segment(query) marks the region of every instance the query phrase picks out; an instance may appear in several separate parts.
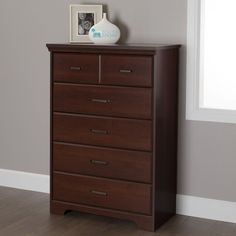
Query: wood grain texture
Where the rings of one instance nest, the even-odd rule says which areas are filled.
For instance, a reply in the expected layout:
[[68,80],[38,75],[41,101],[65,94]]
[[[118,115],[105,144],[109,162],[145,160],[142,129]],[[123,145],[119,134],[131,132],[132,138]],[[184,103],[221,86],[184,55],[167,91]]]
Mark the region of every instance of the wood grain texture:
[[65,82],[82,83],[91,84],[98,83],[99,77],[99,56],[97,55],[82,54],[68,53],[55,53],[53,56],[53,68],[52,68],[54,76],[53,75],[53,80],[59,82]]
[[142,56],[114,55],[116,56],[110,55],[105,55],[101,57],[101,84],[116,85],[131,86],[148,87],[152,87],[153,78],[152,73],[153,72],[152,67],[152,57]]
[[81,145],[77,145],[60,143],[54,143],[53,146],[54,157],[53,162],[53,171],[64,171],[70,173],[74,173],[118,179],[140,182],[148,183],[152,183],[152,154],[149,152],[132,151],[117,149],[105,148]]
[[[236,225],[229,223],[183,216],[176,216],[172,218],[155,232],[152,233],[138,229],[137,225],[132,222],[141,222],[143,228],[144,224],[148,225],[148,221],[151,217],[121,212],[112,210],[108,212],[102,209],[104,214],[116,216],[116,218],[100,216],[95,215],[96,213],[101,215],[101,212],[96,212],[96,208],[87,208],[86,211],[94,214],[83,213],[83,207],[71,204],[70,207],[76,207],[77,212],[73,211],[65,215],[50,214],[49,209],[49,195],[44,193],[39,193],[30,191],[26,191],[2,187],[0,187],[0,207],[2,216],[0,222],[0,235],[5,236],[43,236],[47,235],[54,236],[90,236],[94,235],[99,236],[181,236],[236,236]],[[62,213],[69,206],[61,204],[59,206]],[[54,202],[51,204],[56,208],[58,203]],[[129,221],[121,219],[129,219]]]
[[61,201],[74,203],[86,205],[102,207],[113,209],[121,210],[129,212],[134,212],[143,214],[150,215],[151,211],[151,186],[147,184],[135,183],[124,181],[113,180],[102,178],[92,177],[80,175],[75,175],[58,172],[54,172],[53,181],[54,190],[53,193],[53,200],[57,200]]
[[55,83],[54,86],[54,103],[53,107],[54,111],[59,112],[79,113],[86,114],[104,115],[118,117],[123,117],[145,119],[151,119],[152,115],[152,90],[145,88],[137,88],[115,87],[88,86],[84,85],[61,84]]
[[[141,229],[150,231],[152,228],[152,232],[154,230],[154,226],[153,217],[148,215],[139,214],[128,212],[110,209],[92,206],[87,205],[75,204],[66,202],[56,201],[51,201],[51,212],[54,214],[63,215],[69,212],[73,211],[77,211],[81,212],[90,213],[103,216],[107,216],[118,219],[123,219],[132,221]],[[67,209],[72,209],[70,210]]]
[[[72,210],[97,214],[131,220],[137,223],[141,228],[152,231],[159,227],[175,214],[177,140],[177,107],[178,101],[177,97],[178,83],[178,53],[179,45],[85,45],[51,44],[47,47],[51,53],[52,68],[54,64],[54,55],[60,54],[75,55],[86,55],[100,58],[98,74],[98,80],[89,85],[90,81],[85,85],[80,84],[85,82],[61,81],[55,82],[55,69],[51,76],[52,90],[52,104],[56,107],[51,109],[52,123],[52,131],[51,144],[55,142],[73,146],[73,150],[64,149],[63,159],[57,151],[57,155],[60,159],[59,166],[60,171],[70,176],[70,172],[82,174],[80,168],[76,168],[77,159],[79,155],[79,164],[84,169],[83,176],[91,175],[93,168],[89,168],[87,163],[81,162],[80,153],[88,158],[91,156],[83,149],[74,150],[74,146],[88,146],[89,151],[96,149],[109,149],[125,152],[150,153],[151,157],[150,185],[152,189],[150,201],[151,207],[150,216],[145,216],[141,213],[131,213],[122,208],[122,211],[103,207],[92,206],[92,202],[87,205],[77,203],[58,201],[53,200],[54,186],[54,168],[51,166],[51,212],[61,214],[68,210]],[[104,166],[104,175],[96,169],[94,173],[108,181],[121,179],[134,181],[143,184],[143,177],[147,178],[147,169],[138,176],[134,173],[134,179],[127,175],[127,168],[119,176],[119,170],[107,173]],[[96,165],[112,161],[123,166],[122,155],[117,152],[111,157],[97,151]],[[94,99],[99,103],[104,103],[93,107],[87,101],[87,97],[91,94],[99,97]],[[115,96],[112,101],[118,101],[114,109],[106,107],[112,100],[101,96],[110,94]],[[52,149],[51,154],[51,163],[53,165],[56,149]],[[139,163],[134,161],[134,164],[130,165],[130,169],[137,170]],[[148,89],[151,93],[151,101],[147,98],[144,92]],[[67,155],[75,166],[65,164]],[[129,92],[139,88],[141,93]],[[123,88],[127,91],[119,95],[117,91],[122,91]],[[140,111],[134,104],[136,100],[139,105]],[[68,181],[68,187],[72,192],[75,185],[71,189]],[[105,160],[101,160],[100,155],[104,155]],[[131,160],[129,155],[126,160]],[[120,155],[121,161],[117,161]],[[144,104],[140,101],[144,99]],[[80,100],[83,102],[81,107]]]
[[157,228],[161,225],[168,219],[176,213],[176,199],[177,183],[176,179],[177,171],[177,132],[178,124],[177,126],[178,117],[177,119],[178,111],[178,51],[174,49],[170,50],[164,51],[158,54],[155,59],[156,67],[156,88],[155,115],[155,127],[156,131],[155,148],[155,164],[154,166],[155,172],[154,176],[155,180],[155,202],[154,209],[156,217],[155,223]]
[[50,52],[69,52],[99,54],[99,53],[104,54],[113,54],[117,55],[121,54],[130,55],[155,55],[158,51],[162,50],[177,49],[181,46],[177,44],[169,45],[171,44],[123,44],[105,45],[83,44],[75,43],[77,44],[47,44],[47,47]]
[[98,116],[88,116],[65,114],[54,113],[54,132],[53,136],[55,141],[75,143],[81,144],[96,145],[100,146],[121,148],[134,150],[151,151],[152,147],[152,132],[151,125],[152,127],[152,122],[148,120],[136,120],[116,118],[110,118]]

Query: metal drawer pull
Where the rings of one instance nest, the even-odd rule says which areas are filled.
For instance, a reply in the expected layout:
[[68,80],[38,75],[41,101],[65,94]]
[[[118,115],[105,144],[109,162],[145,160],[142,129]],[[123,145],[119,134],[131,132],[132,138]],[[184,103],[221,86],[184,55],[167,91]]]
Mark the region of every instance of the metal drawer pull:
[[125,69],[121,69],[120,72],[121,73],[132,73],[132,70]]
[[107,99],[91,99],[92,102],[103,103],[107,103],[105,104],[110,103],[111,103],[111,100]]
[[102,196],[107,196],[108,194],[108,193],[94,190],[92,190],[91,193]]
[[95,160],[91,160],[89,161],[93,164],[102,165],[108,165],[108,162],[104,161]]
[[93,133],[98,134],[108,135],[110,132],[106,130],[90,129],[92,130],[89,130]]
[[72,67],[74,66],[70,67],[70,70],[80,71],[81,69],[81,67]]

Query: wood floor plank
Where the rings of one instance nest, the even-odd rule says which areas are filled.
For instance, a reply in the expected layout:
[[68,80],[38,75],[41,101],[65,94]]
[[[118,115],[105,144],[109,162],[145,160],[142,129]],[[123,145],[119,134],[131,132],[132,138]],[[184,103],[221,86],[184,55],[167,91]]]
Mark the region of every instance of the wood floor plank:
[[155,233],[139,230],[133,222],[126,221],[88,214],[76,212],[72,212],[64,216],[52,215],[49,212],[49,195],[47,194],[1,187],[0,188],[0,210],[1,214],[0,219],[0,235],[3,236],[82,236],[236,236],[236,225],[234,224],[183,216],[175,216],[158,230]]

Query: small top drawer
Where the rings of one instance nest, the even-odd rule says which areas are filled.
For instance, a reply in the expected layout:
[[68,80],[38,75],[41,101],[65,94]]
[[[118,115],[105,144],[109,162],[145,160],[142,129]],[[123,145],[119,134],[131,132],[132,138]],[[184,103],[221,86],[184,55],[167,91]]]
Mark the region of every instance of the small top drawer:
[[141,87],[152,87],[152,57],[148,56],[131,56],[121,55],[123,56],[117,55],[103,55],[101,61],[101,84],[114,85],[134,86]]
[[57,82],[64,82],[79,83],[94,84],[98,83],[99,77],[99,56],[97,55],[82,54],[68,53],[55,53],[53,59],[53,80]]

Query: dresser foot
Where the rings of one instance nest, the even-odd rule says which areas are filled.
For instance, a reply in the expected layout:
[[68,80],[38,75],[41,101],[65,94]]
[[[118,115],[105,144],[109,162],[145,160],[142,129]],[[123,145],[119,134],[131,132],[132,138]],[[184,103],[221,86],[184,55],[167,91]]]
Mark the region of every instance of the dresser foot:
[[50,210],[51,214],[62,215],[67,214],[67,213],[71,211],[66,208],[62,206],[58,205],[51,205]]
[[154,232],[155,230],[155,226],[152,219],[148,220],[138,219],[134,219],[136,220],[133,220],[139,229],[143,230],[148,231]]

